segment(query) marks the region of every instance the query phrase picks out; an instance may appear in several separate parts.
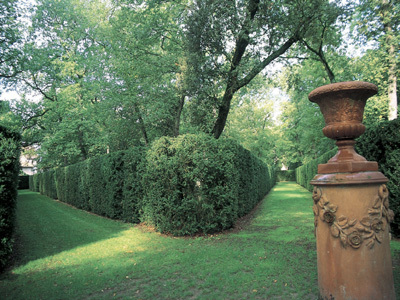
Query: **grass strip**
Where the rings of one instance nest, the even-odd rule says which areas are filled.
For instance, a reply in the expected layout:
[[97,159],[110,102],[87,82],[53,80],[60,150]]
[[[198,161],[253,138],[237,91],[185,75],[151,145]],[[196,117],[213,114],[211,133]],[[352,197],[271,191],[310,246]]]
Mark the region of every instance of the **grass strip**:
[[[17,210],[17,229],[18,253],[14,267],[0,277],[0,293],[3,299],[318,299],[315,240],[313,234],[313,218],[311,193],[292,182],[279,182],[259,206],[250,222],[242,222],[242,230],[235,229],[218,235],[193,238],[174,238],[146,230],[142,227],[102,218],[29,191],[20,191]],[[392,241],[392,247],[394,266],[395,284],[400,290],[400,242]]]

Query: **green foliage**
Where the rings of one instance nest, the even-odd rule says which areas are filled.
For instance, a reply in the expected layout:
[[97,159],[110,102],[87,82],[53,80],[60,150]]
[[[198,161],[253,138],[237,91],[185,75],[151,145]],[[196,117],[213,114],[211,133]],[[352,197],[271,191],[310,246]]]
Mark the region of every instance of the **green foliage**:
[[18,0],[9,0],[0,2],[0,50],[0,83],[5,78],[14,77],[18,71],[19,67],[18,65],[19,61],[20,51],[19,46],[21,42],[22,36],[19,30],[20,23],[18,18],[22,12]]
[[[339,6],[328,0],[293,1],[285,0],[275,3],[265,0],[228,1],[224,0],[168,1],[149,0],[131,1],[38,0],[31,4],[30,13],[25,15],[27,29],[23,33],[23,44],[18,47],[22,56],[19,73],[10,82],[29,98],[32,91],[43,99],[31,106],[26,103],[12,107],[13,116],[8,114],[7,121],[22,126],[24,140],[40,144],[40,168],[46,169],[74,164],[96,156],[150,143],[162,136],[176,136],[182,133],[204,131],[218,138],[224,130],[235,96],[291,47],[303,39],[311,39],[329,27],[330,31],[337,32],[335,22]],[[273,156],[266,150],[275,140],[257,124],[257,131],[244,133],[232,132],[240,137],[247,148],[260,157]],[[256,120],[263,124],[263,114],[269,107],[245,110],[255,112]]]
[[276,173],[277,177],[277,181],[281,182],[282,181],[296,181],[296,170],[278,170]]
[[124,180],[124,163],[123,159],[124,153],[122,152],[115,152],[103,157],[108,159],[103,160],[101,171],[104,182],[106,192],[103,196],[103,204],[105,208],[106,212],[106,216],[115,219],[121,219],[122,212],[122,208]]
[[378,98],[383,101],[388,114],[384,117],[390,120],[397,118],[398,112],[397,87],[398,83],[398,66],[400,58],[399,51],[400,33],[400,2],[388,0],[360,0],[355,10],[352,24],[355,40],[362,44],[373,44],[374,46],[365,57],[371,68],[365,68],[365,72],[371,77],[370,81],[378,85],[379,89],[379,93]]
[[75,164],[65,167],[65,177],[64,182],[65,186],[63,187],[65,190],[65,197],[64,201],[74,206],[79,208],[83,208],[84,204],[81,197],[79,188],[80,188],[79,182],[81,177],[81,171],[82,163]]
[[[319,62],[315,62],[311,60],[306,60],[299,64],[291,65],[284,69],[281,79],[281,85],[288,94],[289,99],[281,103],[281,110],[279,131],[281,135],[276,144],[279,160],[279,164],[283,163],[288,169],[292,170],[317,158],[334,147],[334,142],[323,135],[322,129],[325,125],[324,119],[317,104],[309,102],[308,95],[314,88],[330,83],[323,66]],[[344,78],[336,76],[338,80]]]
[[398,119],[391,121],[386,121],[379,123],[374,126],[369,126],[366,131],[358,140],[356,146],[357,152],[364,156],[368,160],[373,161],[377,161],[382,172],[389,180],[387,184],[390,194],[390,205],[395,214],[394,223],[391,225],[392,231],[396,236],[400,236],[400,186],[399,188],[400,177],[400,120]]
[[351,67],[352,72],[357,80],[360,80],[373,83],[378,86],[378,94],[368,99],[364,112],[364,122],[367,126],[382,122],[383,121],[388,119],[388,113],[389,109],[388,102],[388,69],[385,62],[384,63],[385,58],[382,50],[376,49],[370,49],[361,57],[353,60]]
[[12,236],[14,228],[15,211],[18,185],[18,177],[20,166],[19,162],[20,150],[20,135],[0,125],[0,272],[5,268],[12,250],[13,244]]
[[275,175],[260,160],[251,155],[249,151],[229,140],[216,140],[207,135],[192,135],[188,134],[174,138],[162,138],[153,143],[146,156],[146,168],[143,185],[146,189],[143,201],[143,219],[154,226],[162,232],[169,232],[175,235],[191,235],[199,232],[208,233],[220,231],[231,227],[237,218],[249,212],[275,183]]
[[162,232],[169,232],[175,235],[190,235],[200,232],[208,233],[222,230],[231,227],[237,215],[238,205],[238,175],[235,171],[233,160],[234,153],[220,146],[218,141],[208,136],[202,135],[185,135],[174,139],[162,138],[153,143],[146,156],[146,168],[144,182],[146,189],[143,204],[144,220],[153,225]]
[[[189,80],[188,88],[191,103],[189,111],[200,129],[206,132],[212,132],[217,139],[220,135],[224,128],[234,94],[251,82],[262,71],[268,69],[272,62],[284,54],[297,42],[310,37],[320,35],[320,31],[332,27],[337,17],[337,5],[333,2],[321,0],[303,1],[281,1],[275,4],[268,1],[221,1],[198,0],[191,3],[187,15],[185,25],[187,56],[187,63],[191,72],[185,74]],[[203,128],[210,124],[215,126],[211,128]]]
[[239,91],[233,99],[230,115],[223,136],[231,138],[238,142],[245,148],[251,151],[251,153],[268,164],[273,164],[278,159],[276,149],[277,136],[276,127],[274,124],[273,114],[274,102],[280,101],[275,94],[276,90],[269,86],[267,80],[258,75],[250,84]]
[[39,177],[41,176],[40,173],[36,173],[36,174],[30,176],[29,179],[29,188],[30,190],[35,192],[39,192],[39,183],[40,179]]
[[308,163],[296,168],[296,182],[300,185],[311,191],[313,190],[313,186],[309,182],[317,175],[318,171],[318,165],[327,163],[329,159],[333,157],[336,153],[337,151],[338,150],[334,149],[327,152],[321,156],[313,160]]
[[272,188],[275,184],[276,180],[276,176],[274,168],[265,164],[258,158],[251,154],[249,150],[245,149],[240,145],[232,141],[227,140],[234,151],[234,159],[235,167],[239,175],[238,213],[238,217],[242,217],[251,211],[255,206]]

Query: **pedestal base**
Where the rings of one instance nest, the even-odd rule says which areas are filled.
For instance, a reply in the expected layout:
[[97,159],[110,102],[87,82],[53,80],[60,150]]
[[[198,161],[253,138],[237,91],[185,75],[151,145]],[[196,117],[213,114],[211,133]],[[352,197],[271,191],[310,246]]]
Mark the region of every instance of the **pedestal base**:
[[321,298],[338,300],[351,299],[369,300],[382,299],[395,299],[390,248],[389,222],[393,212],[389,211],[388,192],[384,184],[371,184],[343,185],[319,185],[314,188],[313,198],[314,202],[315,228],[317,247],[318,279]]

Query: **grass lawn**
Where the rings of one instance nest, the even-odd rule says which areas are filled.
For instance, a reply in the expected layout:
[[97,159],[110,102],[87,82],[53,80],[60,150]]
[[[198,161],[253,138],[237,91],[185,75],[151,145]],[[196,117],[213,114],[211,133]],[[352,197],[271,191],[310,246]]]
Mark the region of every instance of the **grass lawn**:
[[[270,194],[263,201],[251,221],[238,223],[243,228],[212,236],[193,238],[175,238],[152,232],[143,227],[123,223],[99,217],[73,208],[30,191],[20,191],[17,210],[17,225],[18,249],[14,267],[0,277],[0,299],[238,299],[318,299],[315,241],[313,234],[313,219],[311,194],[296,183],[278,183]],[[400,242],[392,241],[396,291],[400,291]]]

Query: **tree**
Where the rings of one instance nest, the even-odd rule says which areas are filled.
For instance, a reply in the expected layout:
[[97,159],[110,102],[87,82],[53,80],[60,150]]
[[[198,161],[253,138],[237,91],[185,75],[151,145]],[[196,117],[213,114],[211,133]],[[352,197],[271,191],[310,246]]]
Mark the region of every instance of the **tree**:
[[20,32],[18,29],[19,24],[17,18],[19,17],[18,8],[19,6],[17,4],[18,0],[9,0],[7,1],[1,1],[0,4],[0,83],[2,83],[7,79],[15,76],[18,71],[17,62],[18,64],[18,58],[20,54],[19,47],[18,47],[21,41],[21,37]]
[[277,136],[276,135],[274,115],[274,102],[277,101],[276,96],[274,96],[273,89],[262,76],[257,76],[250,84],[240,90],[233,99],[230,116],[227,122],[226,131],[226,136],[232,138],[240,143],[244,147],[252,152],[256,156],[270,165],[274,165],[278,159],[276,149]]
[[23,70],[15,79],[19,84],[23,83],[26,91],[34,90],[44,97],[40,103],[42,110],[36,116],[41,119],[42,137],[40,152],[43,158],[41,162],[42,167],[70,164],[107,151],[121,150],[140,144],[148,144],[156,138],[165,135],[178,135],[180,130],[180,117],[184,102],[184,94],[180,86],[179,74],[181,70],[180,59],[182,50],[179,17],[183,7],[173,2],[145,1],[116,1],[110,4],[95,0],[91,1],[71,0],[61,1],[39,0],[32,21],[31,35],[23,47],[26,60]]
[[323,14],[329,11],[329,7],[334,7],[335,5],[324,0],[302,1],[261,1],[257,0],[239,1],[222,1],[196,0],[188,11],[186,26],[186,37],[188,44],[188,60],[189,70],[199,77],[196,84],[191,85],[191,96],[198,102],[206,102],[211,109],[214,121],[212,127],[209,131],[217,138],[222,134],[225,126],[234,94],[249,83],[252,79],[283,54],[295,43],[313,34],[318,26],[315,21]]
[[347,7],[336,6],[327,8],[329,10],[318,16],[315,22],[314,34],[301,39],[300,47],[296,50],[301,54],[304,53],[306,57],[300,59],[311,59],[318,61],[322,64],[331,84],[336,82],[336,76],[333,69],[333,60],[336,64],[344,54],[343,51],[339,51],[339,47],[343,45],[342,41],[343,41],[342,33],[350,12],[351,10]]
[[380,64],[387,70],[388,78],[387,92],[389,104],[388,118],[391,120],[397,118],[397,109],[398,105],[397,96],[397,81],[398,65],[400,50],[399,52],[400,34],[400,2],[393,0],[360,0],[355,13],[353,21],[353,28],[357,28],[358,37],[358,41],[362,44],[373,41],[377,47],[375,50],[376,55],[381,57]]
[[40,142],[43,133],[42,131],[43,127],[41,117],[44,113],[43,106],[39,103],[33,102],[26,99],[25,95],[23,95],[20,100],[10,100],[1,102],[0,107],[0,124],[12,130],[21,134],[21,146],[26,147],[31,146]]
[[308,94],[314,89],[322,85],[329,84],[330,82],[329,76],[324,67],[319,61],[311,60],[307,59],[296,65],[289,66],[284,69],[281,75],[280,87],[287,93],[289,99],[282,103],[280,119],[280,127],[278,131],[280,135],[276,145],[279,159],[291,170],[307,162],[320,156],[334,147],[334,142],[323,135],[322,129],[325,125],[323,117],[318,106],[308,100]]
[[39,151],[43,154],[53,153],[51,155],[43,155],[42,166],[47,167],[69,164],[87,158],[96,153],[105,153],[105,146],[100,148],[97,136],[101,136],[93,108],[101,97],[102,82],[106,81],[107,74],[99,70],[104,62],[104,52],[99,44],[94,41],[91,20],[87,18],[85,12],[90,9],[90,2],[79,6],[80,1],[59,1],[43,0],[37,2],[36,8],[31,20],[32,24],[29,35],[23,47],[24,57],[24,63],[19,74],[14,78],[14,82],[27,92],[34,91],[42,95],[42,100],[39,104],[40,109],[36,110],[36,115],[29,117],[40,125],[41,133],[41,146]]
[[110,19],[110,29],[107,40],[110,44],[109,52],[112,69],[120,81],[119,90],[115,90],[114,95],[118,95],[118,99],[114,96],[114,100],[126,112],[132,116],[132,121],[137,124],[142,135],[143,142],[147,144],[156,138],[164,135],[177,136],[180,131],[181,113],[183,108],[185,95],[180,85],[179,75],[181,71],[182,44],[181,23],[180,16],[185,7],[180,2],[170,1],[115,1],[115,11]]

